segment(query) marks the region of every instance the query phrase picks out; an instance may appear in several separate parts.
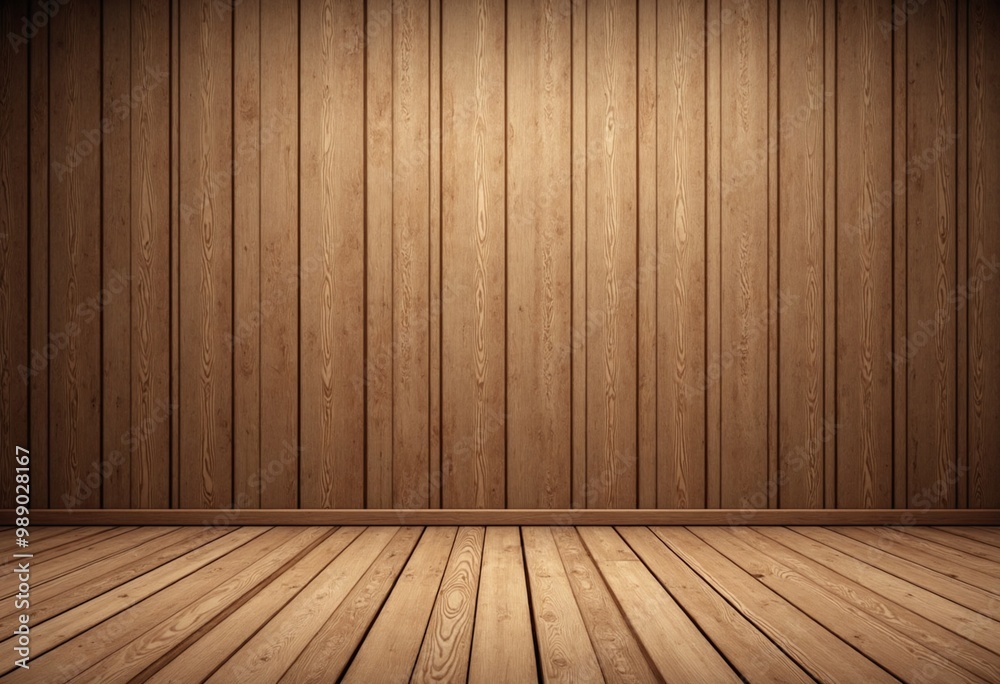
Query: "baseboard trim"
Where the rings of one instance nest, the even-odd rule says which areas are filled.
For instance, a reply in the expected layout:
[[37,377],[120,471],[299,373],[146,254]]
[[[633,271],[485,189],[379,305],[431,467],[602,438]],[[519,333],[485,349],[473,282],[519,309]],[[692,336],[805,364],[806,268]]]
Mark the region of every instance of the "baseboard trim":
[[[350,510],[340,509],[147,509],[137,510],[115,509],[37,509],[30,512],[30,523],[34,525],[418,525],[790,525],[1000,525],[1000,509],[768,509],[762,510],[724,509],[702,510],[664,509],[439,509],[429,510],[395,509]],[[13,511],[2,510],[2,525],[13,524]]]

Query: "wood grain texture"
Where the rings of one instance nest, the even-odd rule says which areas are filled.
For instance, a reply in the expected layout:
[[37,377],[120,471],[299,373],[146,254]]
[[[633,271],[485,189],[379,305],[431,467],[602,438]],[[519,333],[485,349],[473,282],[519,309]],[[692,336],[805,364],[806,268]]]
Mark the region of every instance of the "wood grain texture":
[[[722,0],[706,0],[706,27],[718,27],[714,30],[707,31],[704,39],[705,53],[705,80],[706,96],[705,139],[706,171],[705,194],[706,207],[705,220],[706,261],[705,268],[706,285],[705,306],[706,365],[702,376],[706,403],[705,435],[706,443],[706,507],[718,509],[721,505],[722,480],[721,469],[721,394],[719,386],[721,371],[722,280],[721,267],[722,239],[722,132],[721,128],[722,50]],[[731,11],[725,15],[731,19]]]
[[103,483],[102,506],[129,508],[132,504],[131,453],[124,449],[120,439],[127,434],[132,421],[131,343],[132,329],[132,220],[132,116],[126,104],[131,96],[133,73],[131,2],[118,1],[104,4],[102,14],[101,117],[109,123],[101,139],[101,288],[110,292],[113,285],[118,291],[101,311],[102,370],[101,441],[102,466],[108,469]]
[[907,408],[907,505],[954,507],[956,500],[957,467],[956,454],[957,415],[956,410],[956,211],[956,59],[955,55],[956,3],[937,1],[911,16],[907,24],[907,144],[909,163],[907,178]]
[[403,0],[392,5],[393,60],[392,64],[393,148],[392,160],[393,180],[392,216],[393,336],[393,425],[392,506],[402,508],[427,506],[430,498],[429,427],[429,267],[429,65],[429,9],[427,0]]
[[[3,81],[0,92],[4,104],[0,119],[0,435],[0,446],[9,457],[7,473],[0,474],[0,505],[13,508],[16,494],[31,496],[30,488],[17,487],[13,457],[17,448],[29,449],[29,402],[27,369],[29,362],[29,214],[30,210],[28,166],[29,104],[29,51],[23,47],[17,51],[6,45],[0,64]],[[18,23],[25,15],[29,4],[22,2],[5,5],[0,12],[0,25],[5,36],[19,29]]]
[[393,123],[393,25],[395,20],[393,0],[370,0],[366,5],[365,30],[363,34],[366,73],[365,180],[365,281],[366,354],[364,366],[355,370],[354,383],[364,386],[366,401],[366,506],[387,507],[393,506],[394,386],[395,357],[394,350],[393,200],[394,194],[393,165],[394,128]]
[[706,505],[706,319],[709,313],[706,309],[706,54],[691,47],[704,23],[705,3],[667,2],[658,6],[657,52],[664,57],[657,74],[657,279],[657,498],[658,507],[699,508]]
[[[359,37],[365,19],[362,2],[307,2],[302,9],[302,83],[301,178],[302,230],[301,275],[302,412],[301,504],[308,507],[363,507],[365,499],[364,424],[364,386],[355,375],[364,367],[364,249],[364,139],[355,133],[364,127],[364,47]],[[295,273],[295,255],[289,255],[287,272]],[[288,477],[297,478],[293,469]]]
[[[907,49],[908,32],[904,30],[893,31],[893,130],[892,134],[893,158],[893,189],[892,212],[893,240],[893,351],[895,359],[893,365],[893,499],[895,507],[905,506],[908,499],[907,488],[907,423],[908,400],[907,387],[908,365],[905,354],[908,337],[906,297],[908,271],[907,248],[907,196],[905,189],[908,151],[907,110],[907,72],[908,68]],[[900,6],[897,2],[894,6],[894,13]]]
[[261,191],[263,183],[260,158],[262,142],[261,117],[261,16],[259,0],[247,0],[236,7],[233,19],[233,77],[234,99],[233,122],[234,148],[233,167],[240,172],[234,175],[233,193],[234,203],[233,225],[234,233],[234,328],[232,332],[233,366],[233,499],[235,508],[259,508],[261,504],[260,484],[261,468],[261,419],[262,411],[260,318],[261,314]]
[[587,14],[587,285],[586,333],[587,337],[587,507],[635,507],[637,502],[637,422],[636,415],[637,345],[637,133],[636,102],[637,18],[635,5],[618,0],[606,0],[588,5]]
[[218,13],[213,2],[180,3],[180,44],[179,67],[184,76],[179,81],[179,129],[184,132],[179,140],[179,340],[180,346],[179,391],[180,431],[179,468],[180,506],[227,507],[232,501],[232,351],[226,337],[232,333],[232,132],[228,124],[232,118],[231,81],[232,21],[227,12]]
[[505,361],[506,266],[505,193],[505,28],[503,3],[493,0],[461,1],[442,4],[441,163],[441,261],[449,266],[442,272],[441,384],[442,504],[445,508],[502,506],[506,496],[505,459],[506,448]]
[[170,121],[169,66],[169,3],[164,0],[145,0],[134,6],[132,34],[131,84],[142,89],[142,95],[132,112],[131,139],[131,276],[133,282],[131,304],[131,429],[113,435],[117,448],[131,451],[131,501],[134,508],[155,508],[169,506],[170,436],[168,419],[171,412],[170,391],[170,231],[168,207],[170,184],[169,125]]
[[572,17],[553,0],[540,3],[512,0],[507,7],[507,81],[518,86],[509,91],[506,115],[507,195],[507,404],[506,503],[512,507],[570,507],[572,496],[573,443],[572,391],[575,335],[570,328],[573,311],[573,249],[572,196],[571,107]]
[[[260,0],[260,22],[267,35],[260,45],[260,82],[261,122],[260,173],[265,182],[260,187],[260,287],[262,292],[260,326],[260,384],[268,389],[269,405],[260,415],[260,469],[267,477],[262,479],[260,497],[262,507],[295,506],[300,501],[299,480],[302,471],[303,482],[330,482],[310,467],[310,455],[319,447],[300,441],[299,428],[300,347],[299,308],[306,303],[305,314],[311,320],[321,320],[322,314],[307,305],[323,299],[300,297],[300,255],[313,252],[300,250],[299,195],[300,166],[299,157],[299,11],[297,5],[277,0]],[[337,199],[327,188],[316,196],[329,201]],[[330,378],[328,361],[323,372],[310,375]],[[319,369],[318,359],[313,358],[306,368]],[[324,223],[311,221],[310,226],[326,228]],[[308,23],[315,26],[321,23],[312,17]],[[315,133],[309,142],[323,139]],[[357,196],[360,183],[351,188]],[[356,359],[362,357],[358,345]]]
[[892,23],[891,7],[866,0],[850,1],[838,7],[837,44],[837,246],[836,341],[837,425],[837,506],[886,507],[892,504],[892,435],[888,427],[893,417],[892,392],[892,214],[885,198],[892,190],[891,140],[883,134],[892,125],[891,80],[881,75],[891,73],[892,35],[878,29],[879,21]]
[[[47,26],[40,29],[28,46],[29,72],[29,119],[27,168],[29,180],[29,320],[29,358],[25,361],[30,375],[28,383],[29,399],[29,449],[39,454],[47,454],[49,439],[49,366],[45,354],[49,331],[49,217],[50,213],[49,192],[49,30]],[[31,483],[31,504],[33,508],[49,505],[49,458],[33,458],[30,465]]]
[[760,508],[768,505],[768,380],[769,334],[772,304],[768,294],[768,116],[766,91],[768,86],[768,5],[740,0],[722,0],[722,12],[731,20],[722,26],[721,41],[721,234],[721,346],[719,387],[721,396],[721,506]]
[[779,384],[779,494],[782,507],[824,507],[824,442],[828,437],[824,411],[824,182],[824,101],[826,97],[824,74],[824,12],[821,0],[781,4],[780,24],[791,29],[779,32],[778,166],[779,280],[782,290],[799,294],[798,306],[789,307],[779,318],[778,332]]
[[54,334],[62,340],[50,362],[50,500],[64,507],[100,507],[101,497],[100,457],[101,449],[101,350],[99,294],[101,287],[101,154],[100,150],[101,110],[100,90],[93,85],[100,82],[101,59],[100,38],[101,6],[96,0],[90,0],[62,8],[50,24],[50,92],[62,94],[50,104],[50,144],[54,156],[50,161],[50,340]]
[[571,502],[572,508],[585,508],[587,504],[587,333],[587,175],[586,171],[588,155],[587,70],[587,3],[579,2],[570,4],[571,36],[570,80],[571,84],[571,253],[572,257],[571,282]]
[[988,113],[1000,107],[1000,89],[996,85],[1000,76],[1000,57],[990,39],[1000,28],[1000,14],[995,6],[978,0],[969,4],[969,97],[968,152],[969,172],[968,193],[969,247],[969,377],[968,381],[969,419],[968,461],[969,465],[969,507],[987,507],[1000,502],[1000,400],[988,389],[1000,382],[1000,296],[994,279],[1000,266],[1000,238],[996,229],[997,197],[990,191],[1000,176],[999,162],[1000,136]]

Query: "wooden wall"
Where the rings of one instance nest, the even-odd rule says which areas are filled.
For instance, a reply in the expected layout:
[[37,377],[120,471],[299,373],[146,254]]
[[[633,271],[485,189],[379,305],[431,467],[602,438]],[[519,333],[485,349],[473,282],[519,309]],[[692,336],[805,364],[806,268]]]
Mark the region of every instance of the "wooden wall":
[[[992,0],[222,0],[24,0],[2,4],[0,151],[0,443],[5,464],[17,445],[31,445],[31,499],[35,507],[444,508],[932,508],[1000,507],[1000,48],[1000,10]],[[13,502],[13,472],[0,469],[0,508]]]

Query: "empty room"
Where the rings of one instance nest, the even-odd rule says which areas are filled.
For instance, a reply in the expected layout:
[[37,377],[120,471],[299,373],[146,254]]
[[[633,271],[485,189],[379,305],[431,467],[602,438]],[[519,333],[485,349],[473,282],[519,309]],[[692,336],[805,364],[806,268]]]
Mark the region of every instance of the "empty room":
[[16,683],[583,682],[955,682],[1000,683],[1000,4],[993,0],[0,0],[0,681]]

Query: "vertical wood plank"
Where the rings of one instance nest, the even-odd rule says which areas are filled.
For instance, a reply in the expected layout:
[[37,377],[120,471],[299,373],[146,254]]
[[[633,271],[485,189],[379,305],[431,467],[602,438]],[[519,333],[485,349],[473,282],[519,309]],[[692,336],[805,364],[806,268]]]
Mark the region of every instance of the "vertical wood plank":
[[92,509],[100,506],[101,396],[101,321],[98,300],[101,283],[101,169],[100,142],[101,96],[95,85],[101,82],[101,8],[97,0],[87,0],[64,6],[51,20],[51,92],[60,94],[51,100],[50,123],[51,164],[50,193],[51,228],[50,333],[64,339],[51,362],[50,469],[50,506]]
[[705,2],[690,3],[673,0],[660,4],[658,16],[658,52],[661,57],[658,79],[657,128],[657,240],[658,244],[657,319],[658,407],[657,506],[670,508],[700,508],[706,504],[706,426],[705,325],[713,310],[706,311],[706,116],[706,54],[699,40],[705,19]]
[[767,273],[767,301],[770,312],[775,312],[773,316],[768,315],[768,365],[767,374],[768,411],[767,432],[768,452],[766,486],[768,508],[778,508],[780,490],[778,469],[779,457],[779,408],[778,404],[779,366],[778,352],[780,319],[777,313],[780,299],[778,258],[780,230],[779,181],[779,121],[780,105],[778,96],[779,86],[779,52],[780,28],[778,0],[767,0],[768,26],[767,33],[768,61],[767,78],[768,82],[767,167],[768,202]]
[[[101,413],[102,423],[101,459],[105,471],[102,505],[111,508],[128,508],[132,505],[131,454],[122,443],[132,423],[131,371],[132,311],[132,295],[140,281],[132,278],[131,164],[132,120],[130,104],[133,84],[131,3],[124,0],[108,0],[102,7],[101,67],[102,119],[107,122],[101,141],[101,209],[102,287],[108,294],[108,300],[101,310],[101,336],[103,368]],[[113,286],[118,294],[111,294]]]
[[133,296],[131,300],[132,418],[134,440],[130,443],[124,433],[117,438],[132,451],[131,480],[131,507],[164,508],[169,506],[170,482],[169,396],[170,272],[169,176],[170,158],[169,142],[170,100],[168,84],[169,66],[169,2],[165,0],[143,0],[134,7],[132,39],[132,84],[142,88],[143,95],[132,112],[131,141],[132,164],[131,169],[131,271],[133,278]]
[[907,101],[907,146],[911,156],[911,170],[907,175],[907,263],[908,405],[907,420],[908,504],[917,507],[951,507],[955,506],[956,460],[956,312],[954,296],[956,284],[956,191],[955,4],[947,0],[935,0],[910,16],[907,25],[908,94]]
[[823,313],[824,317],[824,409],[825,429],[830,431],[825,435],[823,452],[824,462],[824,488],[823,505],[831,508],[836,506],[836,442],[839,429],[837,421],[836,379],[836,286],[837,184],[836,110],[837,95],[836,57],[837,35],[836,0],[824,0],[824,104],[823,113],[824,135],[824,224],[823,229],[824,251]]
[[30,357],[26,360],[29,377],[29,410],[30,450],[43,457],[31,459],[31,504],[33,508],[49,507],[49,362],[46,351],[49,340],[49,72],[49,27],[41,27],[28,46],[29,66],[30,119],[28,168],[30,192],[30,206],[29,227],[30,233],[29,282]]
[[741,0],[723,0],[723,15],[731,13],[730,21],[723,25],[721,37],[721,142],[722,198],[721,221],[721,419],[721,506],[726,507],[767,507],[769,375],[768,368],[770,326],[768,232],[768,113],[767,109],[768,67],[768,5]]
[[570,340],[571,335],[573,246],[571,167],[571,104],[572,19],[569,13],[560,13],[557,0],[534,2],[511,0],[507,8],[507,78],[511,88],[507,106],[507,274],[507,396],[508,400],[507,505],[512,508],[569,508],[571,503],[572,439],[572,376]]
[[[895,507],[905,507],[908,501],[907,490],[907,362],[905,354],[907,343],[907,204],[906,181],[908,149],[907,144],[907,31],[905,25],[896,28],[893,34],[893,206],[893,332],[894,336],[893,389],[893,501]],[[894,5],[894,13],[905,12],[904,4],[899,0]]]
[[302,377],[302,506],[348,508],[364,506],[364,385],[351,381],[350,376],[364,365],[364,140],[356,133],[363,128],[364,55],[361,40],[365,9],[360,1],[338,2],[331,0],[311,0],[302,5]]
[[657,359],[658,341],[657,311],[658,293],[657,273],[658,257],[658,171],[657,58],[658,10],[656,0],[639,0],[637,12],[638,69],[637,100],[638,147],[637,194],[638,207],[637,290],[637,502],[638,508],[656,508],[657,491],[657,397],[658,375]]
[[180,61],[180,13],[178,3],[171,1],[170,70],[170,280],[170,387],[171,406],[170,429],[170,505],[174,508],[180,507],[180,378],[180,150],[179,144],[180,108],[180,87],[179,83]]
[[571,252],[572,256],[571,279],[571,452],[571,504],[573,508],[587,507],[586,474],[587,452],[587,269],[586,265],[587,179],[588,138],[587,127],[587,2],[573,2],[571,6],[571,134]]
[[365,176],[366,204],[365,246],[366,256],[366,358],[362,373],[354,375],[354,385],[363,387],[366,394],[367,423],[366,428],[366,466],[367,482],[366,505],[375,508],[392,508],[393,460],[394,309],[393,286],[393,45],[394,3],[390,0],[368,0],[365,28],[363,35],[366,66]]
[[[505,376],[505,243],[505,4],[496,0],[457,1],[442,4],[442,212],[443,305],[442,310],[442,502],[445,508],[502,508],[505,501]],[[535,464],[542,457],[535,442]]]
[[393,328],[394,332],[393,415],[393,507],[424,508],[429,504],[429,281],[429,120],[428,91],[429,11],[428,0],[401,0],[393,5],[393,210]]
[[[956,145],[956,201],[955,206],[956,228],[956,288],[968,283],[968,112],[968,20],[969,2],[959,1],[956,8]],[[957,290],[956,305],[956,385],[955,389],[957,410],[956,429],[956,508],[968,508],[968,312],[967,293],[964,297]]]
[[232,434],[232,355],[226,336],[231,333],[232,307],[232,184],[231,77],[232,19],[228,11],[219,12],[211,0],[180,3],[179,82],[179,241],[179,340],[181,345],[179,363],[180,444],[179,453],[180,506],[198,508],[226,507],[231,504]]
[[[4,103],[0,115],[0,432],[6,473],[0,474],[0,507],[12,509],[15,502],[14,457],[17,447],[28,449],[28,378],[25,365],[28,361],[29,303],[28,265],[29,261],[29,183],[28,170],[29,98],[29,54],[27,45],[4,45],[0,57],[0,99]],[[18,35],[29,3],[6,3],[0,11],[0,27],[3,36]],[[35,458],[45,458],[45,453],[38,453]]]
[[588,6],[587,27],[587,140],[601,141],[587,161],[587,319],[588,346],[587,369],[587,507],[610,508],[634,507],[636,503],[636,377],[637,177],[636,77],[637,27],[636,6],[621,0],[601,0]]
[[779,318],[779,388],[780,404],[779,431],[780,505],[789,508],[822,508],[824,500],[824,328],[823,297],[824,267],[824,52],[824,12],[822,0],[780,4],[780,62],[778,151],[779,155],[779,279],[781,291],[799,293],[799,305],[787,309]]
[[891,6],[867,0],[846,0],[838,8],[837,47],[837,314],[837,455],[837,506],[856,508],[883,508],[891,506],[892,460],[892,436],[887,427],[892,421],[891,367],[892,273],[891,207],[884,202],[892,181],[891,138],[885,134],[891,124],[891,35],[879,29],[880,22],[892,23]]
[[[261,318],[260,341],[260,382],[268,393],[268,409],[261,412],[260,441],[260,469],[268,477],[262,480],[260,495],[262,508],[292,508],[298,506],[300,463],[304,482],[320,480],[308,460],[315,455],[305,450],[299,454],[299,278],[299,139],[298,82],[299,21],[297,4],[276,0],[260,0],[261,25],[267,30],[267,39],[261,41],[261,111],[265,113],[268,138],[260,149],[261,190],[260,201],[260,284],[264,314]],[[360,455],[360,439],[352,449]],[[334,199],[329,191],[321,195],[328,200]],[[350,329],[361,331],[358,320]],[[356,194],[361,189],[359,183],[353,189]],[[358,334],[357,345],[359,352],[361,340]],[[318,365],[306,366],[316,371]],[[345,435],[344,445],[350,444]]]
[[996,229],[996,217],[1000,211],[1000,203],[994,190],[1000,180],[1000,130],[995,123],[995,113],[1000,107],[1000,56],[995,48],[995,37],[1000,31],[1000,13],[995,5],[984,0],[972,0],[970,7],[969,49],[969,289],[971,300],[969,306],[969,506],[977,508],[1000,506],[1000,399],[994,389],[1000,384],[1000,292],[995,281],[1000,264],[1000,233]]
[[[722,168],[722,113],[721,100],[722,78],[722,0],[706,0],[706,55],[705,59],[706,79],[706,120],[705,124],[706,148],[706,212],[705,216],[706,256],[705,328],[706,340],[706,362],[701,383],[705,388],[706,418],[706,503],[709,508],[718,508],[722,505],[721,402],[720,388],[722,352],[722,286],[721,260],[722,244]],[[732,12],[727,9],[726,18],[731,24]]]
[[430,348],[429,374],[430,382],[429,405],[430,418],[429,433],[429,508],[442,507],[443,485],[442,456],[443,407],[442,402],[443,381],[442,272],[443,265],[442,232],[442,154],[443,150],[442,129],[442,0],[430,0],[429,73],[429,184],[430,256],[429,320]]
[[260,217],[262,180],[260,162],[261,138],[261,18],[259,0],[245,0],[234,8],[233,41],[234,115],[233,119],[234,153],[234,192],[234,329],[232,333],[234,398],[233,453],[234,508],[259,508],[261,504],[260,486],[261,434],[261,371],[260,318],[263,313],[261,305],[261,232]]

